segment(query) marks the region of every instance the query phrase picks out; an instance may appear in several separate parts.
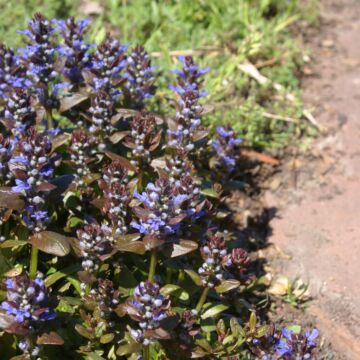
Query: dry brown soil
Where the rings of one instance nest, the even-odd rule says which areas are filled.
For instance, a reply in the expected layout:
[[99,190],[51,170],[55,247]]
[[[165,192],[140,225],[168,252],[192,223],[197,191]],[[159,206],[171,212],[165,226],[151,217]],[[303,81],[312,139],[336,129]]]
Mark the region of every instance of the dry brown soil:
[[282,273],[292,278],[299,276],[309,284],[313,298],[308,311],[316,318],[317,324],[323,335],[330,340],[333,348],[338,354],[334,358],[354,360],[360,359],[360,161],[360,0],[323,0],[321,8],[321,28],[313,31],[308,38],[312,52],[308,74],[303,81],[304,99],[307,107],[314,109],[315,118],[322,129],[321,136],[316,140],[307,156],[301,155],[292,158],[283,165],[283,170],[272,179],[273,187],[266,195],[267,207],[277,207],[277,217],[271,221],[272,234],[269,241],[292,259],[284,256],[277,261],[277,265]]

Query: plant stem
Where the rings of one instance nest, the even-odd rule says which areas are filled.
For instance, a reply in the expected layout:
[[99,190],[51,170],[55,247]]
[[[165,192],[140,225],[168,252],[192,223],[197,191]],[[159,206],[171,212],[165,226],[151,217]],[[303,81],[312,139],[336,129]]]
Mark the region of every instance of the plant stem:
[[46,111],[46,115],[47,119],[48,129],[53,129],[54,127],[53,121],[52,108],[48,108],[49,90],[47,89],[46,88],[44,96],[45,100],[45,104],[44,104]]
[[156,249],[152,249],[150,261],[150,266],[149,270],[148,279],[149,281],[153,281],[154,276],[155,274],[157,262],[157,251]]
[[51,109],[47,109],[46,111],[47,117],[48,128],[51,129],[55,128],[54,127],[53,120],[52,111]]
[[147,345],[143,347],[143,360],[150,360],[150,345]]
[[201,296],[196,306],[196,311],[199,313],[201,310],[206,300],[209,290],[209,288],[207,287],[205,287],[202,292]]
[[30,267],[29,274],[31,279],[35,279],[37,274],[38,260],[38,255],[39,249],[34,246],[32,246],[31,252]]

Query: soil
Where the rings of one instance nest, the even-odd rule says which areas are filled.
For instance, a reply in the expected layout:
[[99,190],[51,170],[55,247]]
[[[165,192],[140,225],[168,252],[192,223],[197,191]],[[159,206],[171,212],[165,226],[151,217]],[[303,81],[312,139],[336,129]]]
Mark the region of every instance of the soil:
[[272,233],[268,239],[279,255],[274,258],[274,263],[279,272],[290,278],[300,277],[304,282],[309,283],[312,298],[307,313],[315,318],[317,326],[324,337],[330,341],[335,353],[334,359],[360,360],[360,177],[360,0],[323,0],[321,4],[321,28],[307,32],[307,45],[312,49],[311,60],[307,66],[302,85],[306,107],[312,109],[321,133],[308,152],[304,153],[297,151],[281,164],[281,170],[270,179],[265,197],[267,209],[276,209],[276,215],[270,224]]

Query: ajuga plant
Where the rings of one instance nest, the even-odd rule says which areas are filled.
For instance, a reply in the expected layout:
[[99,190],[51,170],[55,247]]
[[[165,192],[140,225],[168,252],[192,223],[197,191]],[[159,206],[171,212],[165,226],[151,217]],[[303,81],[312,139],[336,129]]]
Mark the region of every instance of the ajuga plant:
[[38,13],[29,22],[28,29],[19,32],[27,37],[24,48],[15,50],[0,45],[0,104],[1,108],[0,161],[0,267],[2,282],[0,317],[2,359],[144,359],[315,359],[317,330],[302,331],[295,326],[277,330],[274,324],[267,323],[259,310],[258,280],[252,268],[252,258],[232,233],[233,223],[224,203],[231,184],[238,177],[241,143],[230,126],[218,127],[213,137],[202,125],[204,91],[203,78],[209,69],[201,69],[191,57],[180,58],[181,65],[172,84],[174,111],[167,116],[155,114],[148,105],[148,99],[156,95],[156,69],[151,64],[150,56],[141,45],[128,48],[109,34],[100,45],[86,43],[86,32],[89,22],[85,20],[50,20]]

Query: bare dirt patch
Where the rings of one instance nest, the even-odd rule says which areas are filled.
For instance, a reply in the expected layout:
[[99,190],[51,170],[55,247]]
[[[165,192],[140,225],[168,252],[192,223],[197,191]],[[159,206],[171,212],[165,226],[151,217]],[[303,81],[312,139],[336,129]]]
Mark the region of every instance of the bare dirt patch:
[[266,204],[268,208],[277,207],[277,215],[271,222],[272,232],[268,240],[292,259],[278,257],[275,262],[280,272],[292,277],[298,276],[311,284],[311,293],[314,298],[309,309],[309,314],[314,316],[321,331],[328,338],[339,355],[335,358],[352,359],[360,359],[360,265],[359,261],[360,249],[360,71],[360,0],[323,0],[321,12],[321,30],[314,30],[307,35],[307,39],[313,51],[309,74],[303,81],[304,99],[307,107],[315,109],[316,119],[323,130],[321,135],[306,155],[295,152],[282,166],[282,170],[269,181],[269,190],[266,195]]

